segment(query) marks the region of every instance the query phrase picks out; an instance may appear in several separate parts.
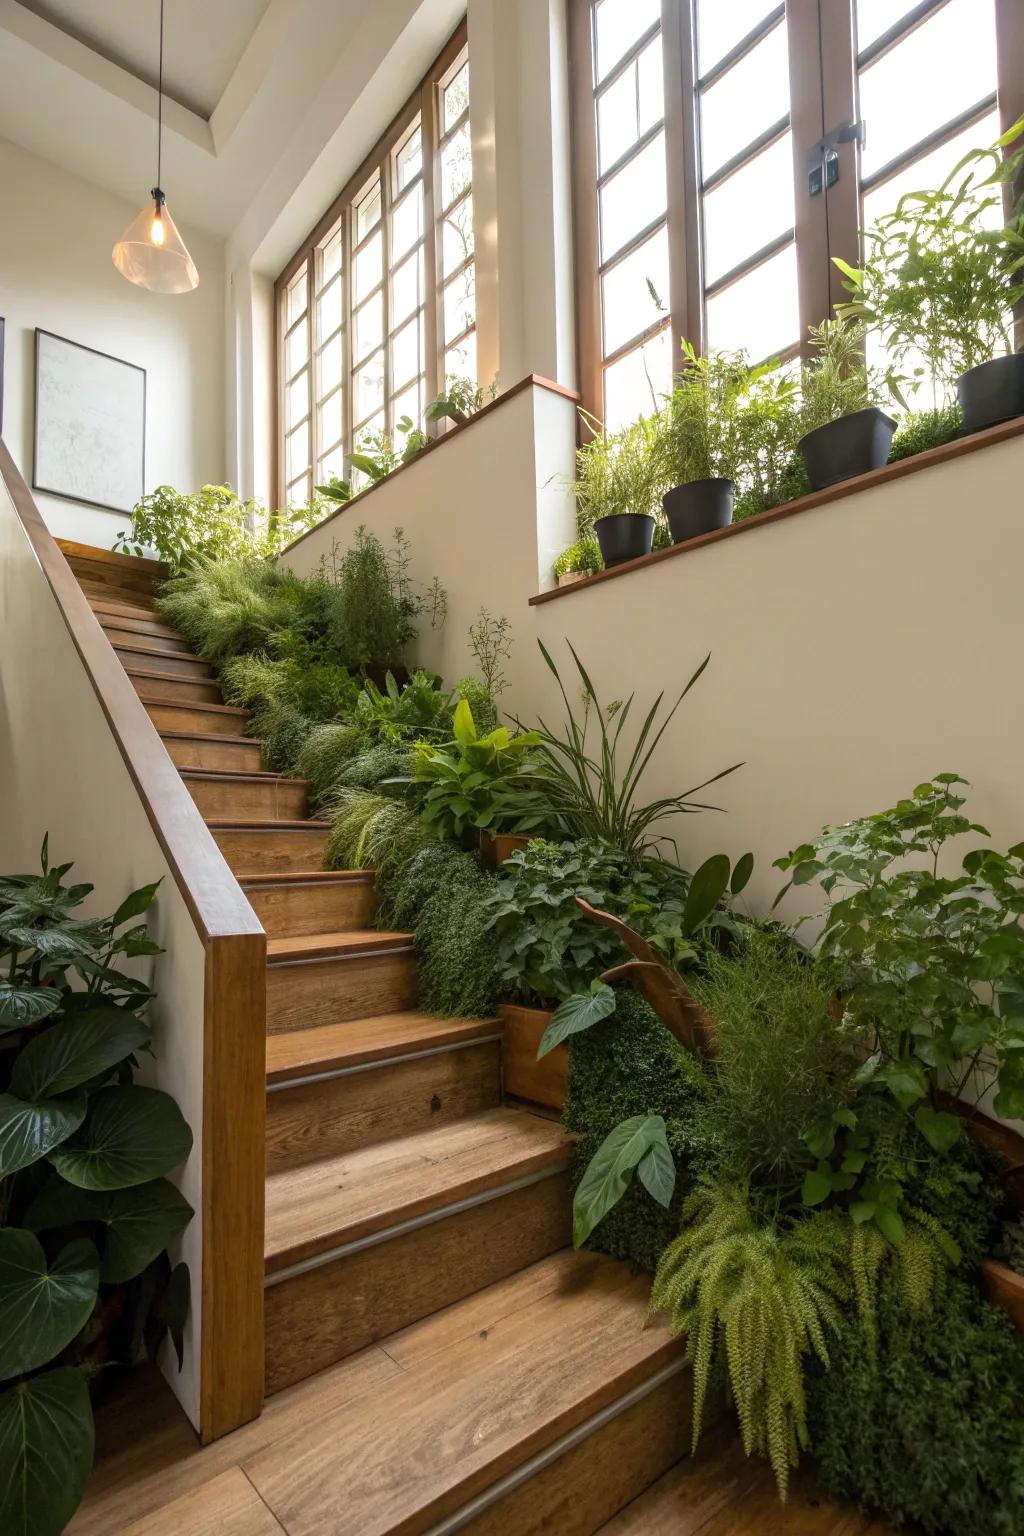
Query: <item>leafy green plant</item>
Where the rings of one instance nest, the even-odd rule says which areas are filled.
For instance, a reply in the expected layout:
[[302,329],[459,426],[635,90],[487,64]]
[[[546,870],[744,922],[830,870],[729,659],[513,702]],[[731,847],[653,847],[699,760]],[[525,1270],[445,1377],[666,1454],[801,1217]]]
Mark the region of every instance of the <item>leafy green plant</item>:
[[441,747],[426,741],[417,742],[413,780],[423,791],[422,814],[425,822],[440,835],[460,840],[467,830],[492,831],[515,821],[515,812],[506,808],[510,790],[539,739],[535,732],[512,734],[504,727],[497,727],[482,737],[478,732],[468,700],[460,699],[453,717],[453,741]]
[[338,558],[335,579],[341,604],[330,636],[340,663],[353,669],[369,666],[392,668],[403,663],[405,651],[415,634],[413,622],[417,609],[412,597],[398,590],[385,548],[377,537],[362,526],[357,529],[354,543]]
[[877,370],[868,367],[864,352],[866,327],[863,321],[844,316],[810,328],[810,344],[814,350],[812,358],[801,370],[800,432],[804,434],[858,411],[881,405],[884,394],[883,382]]
[[662,1116],[640,1114],[621,1122],[610,1132],[595,1153],[576,1188],[573,1206],[573,1241],[576,1248],[582,1247],[595,1228],[622,1198],[635,1175],[654,1200],[667,1209],[671,1204],[676,1182],[676,1172]]
[[[691,797],[741,767],[738,763],[680,794],[661,797],[644,805],[636,803],[640,781],[678,708],[706,668],[710,655],[700,664],[660,723],[655,723],[665,695],[659,693],[640,726],[630,749],[623,738],[635,696],[603,707],[590,678],[572,645],[568,646],[583,687],[584,707],[582,716],[573,708],[556,664],[542,642],[538,642],[546,664],[556,680],[567,712],[563,735],[556,734],[541,720],[538,751],[529,775],[509,787],[506,804],[522,828],[543,827],[564,837],[598,843],[638,860],[659,843],[672,841],[669,837],[653,835],[656,825],[670,815],[687,814],[711,808]],[[596,722],[596,742],[592,748],[588,739],[591,721]]]
[[597,542],[594,538],[584,538],[571,545],[556,558],[552,569],[556,579],[566,574],[574,573],[592,576],[604,568]]
[[643,418],[615,433],[608,433],[597,420],[581,410],[580,417],[589,438],[576,450],[576,477],[572,484],[577,510],[578,540],[592,539],[595,520],[611,515],[626,514],[659,516],[664,474],[662,465],[661,422],[659,417]]
[[415,426],[411,417],[404,415],[395,423],[395,432],[402,435],[404,442],[400,447],[396,445],[394,435],[386,429],[367,429],[361,436],[356,448],[347,458],[350,469],[364,476],[373,486],[383,480],[421,451],[429,440],[423,430]]
[[888,462],[895,462],[953,441],[961,435],[963,423],[960,408],[957,403],[951,403],[937,409],[909,414],[903,418],[893,439]]
[[503,665],[511,658],[512,646],[511,624],[505,615],[495,616],[482,606],[476,619],[469,629],[470,648],[477,664],[485,691],[490,700],[495,702],[508,685]]
[[486,389],[476,384],[475,380],[455,375],[448,375],[443,390],[429,406],[426,413],[427,420],[433,422],[447,419],[457,424],[467,421],[488,403],[497,397],[498,387],[496,378]]
[[883,216],[865,234],[865,259],[859,269],[834,257],[854,298],[840,310],[878,330],[893,363],[904,369],[921,352],[926,362],[913,368],[909,380],[916,389],[928,374],[932,380],[936,407],[950,393],[958,376],[1001,351],[1012,351],[1012,309],[1024,296],[1024,217],[1018,209],[1008,226],[989,228],[992,210],[1000,218],[1003,180],[1010,174],[1002,152],[1024,132],[1023,118],[989,148],[975,149],[964,155],[937,190],[904,193],[893,212]]
[[155,898],[156,885],[133,892],[110,917],[83,919],[74,915],[93,887],[64,882],[71,865],[50,866],[44,838],[40,874],[0,877],[0,1031],[5,1039],[0,1066],[0,1528],[14,1536],[59,1536],[78,1504],[92,1462],[93,1432],[89,1380],[108,1359],[131,1363],[143,1345],[153,1355],[169,1332],[181,1359],[181,1334],[189,1302],[186,1266],[172,1270],[165,1248],[189,1224],[193,1209],[165,1177],[190,1154],[192,1135],[171,1097],[132,1082],[139,1054],[150,1049],[151,1031],[142,1014],[153,994],[145,984],[118,969],[118,963],[161,953],[141,918]]
[[497,974],[492,950],[486,939],[482,915],[495,878],[473,853],[464,852],[449,843],[431,842],[419,849],[398,876],[387,883],[388,919],[396,928],[413,932],[418,956],[419,1004],[424,1010],[446,1016],[491,1017],[498,998]]
[[202,558],[162,585],[157,598],[158,612],[183,634],[195,651],[205,659],[221,662],[230,657],[257,652],[269,654],[278,635],[292,633],[315,645],[319,662],[333,660],[325,648],[326,633],[332,619],[335,600],[334,587],[318,578],[305,581],[263,559],[239,558],[214,560]]
[[139,556],[153,549],[174,574],[203,561],[264,558],[277,552],[292,539],[321,520],[326,509],[322,500],[268,514],[256,500],[242,500],[228,485],[204,485],[199,492],[187,495],[165,484],[141,499],[132,513],[131,529],[118,533],[115,550]]

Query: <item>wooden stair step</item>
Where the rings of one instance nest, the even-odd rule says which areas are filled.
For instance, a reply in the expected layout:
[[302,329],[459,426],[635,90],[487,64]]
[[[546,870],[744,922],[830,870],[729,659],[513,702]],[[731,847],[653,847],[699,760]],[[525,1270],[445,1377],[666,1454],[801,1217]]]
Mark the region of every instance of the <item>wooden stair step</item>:
[[95,609],[98,603],[116,605],[122,609],[140,615],[156,613],[155,599],[150,591],[136,586],[124,586],[107,581],[95,581],[73,568],[73,572],[86,598]]
[[247,719],[247,712],[241,708],[215,703],[198,704],[177,702],[154,697],[143,687],[136,690],[159,732],[169,731],[181,734],[197,733],[222,735],[239,738]]
[[[243,1463],[245,1473],[285,1530],[295,1536],[417,1536],[447,1522],[478,1535],[523,1536],[545,1529],[566,1536],[587,1536],[640,1487],[630,1488],[628,1459],[610,1456],[603,1424],[614,1413],[643,1416],[643,1404],[665,1389],[651,1423],[672,1426],[661,1445],[662,1471],[678,1456],[686,1424],[688,1390],[683,1362],[685,1343],[647,1320],[648,1280],[607,1259],[584,1253],[552,1256],[388,1340],[403,1371],[353,1402],[322,1416]],[[561,1450],[562,1488],[550,1477],[546,1486],[571,1512],[574,1492],[588,1502],[588,1522],[534,1519],[535,1479],[519,1479]],[[606,1474],[618,1482],[611,1499],[600,1500],[588,1482]],[[583,1456],[584,1433],[594,1427],[592,1454]],[[639,1475],[659,1475],[648,1458]],[[633,1443],[644,1445],[633,1416]]]
[[140,623],[161,624],[161,628],[166,628],[158,618],[154,599],[136,596],[124,601],[115,600],[105,591],[92,594],[87,583],[80,583],[93,611],[100,620],[130,620]]
[[105,568],[127,571],[146,576],[153,580],[162,580],[168,572],[161,561],[152,557],[136,556],[59,537],[55,541],[70,564],[74,561],[96,564]]
[[246,819],[300,821],[306,816],[308,781],[259,772],[250,773],[227,770],[203,770],[184,768],[180,773],[203,816],[227,819]]
[[172,672],[130,664],[124,668],[139,694],[149,701],[204,705],[220,703],[222,698],[218,683],[212,679],[190,679]]
[[138,638],[150,642],[163,642],[165,649],[189,652],[190,646],[177,630],[157,619],[144,615],[139,610],[139,616],[127,613],[114,613],[106,611],[96,604],[94,611],[112,644],[120,641],[131,646]]
[[[268,1037],[266,1140],[268,1173],[274,1173],[436,1127],[500,1107],[502,1094],[502,1041],[498,1021],[473,1020],[460,1030],[460,1021],[430,1020],[420,1013],[418,1030],[403,1028],[400,1014]],[[345,1035],[357,1035],[355,1046],[346,1049]],[[291,1047],[288,1052],[272,1051],[279,1041]]]
[[371,871],[323,871],[308,870],[287,874],[275,874],[245,877],[241,882],[248,898],[269,937],[284,938],[326,932],[335,933],[369,928],[376,908],[375,878]]
[[232,871],[239,879],[266,873],[285,873],[303,871],[321,866],[331,828],[331,823],[312,821],[275,821],[208,818],[208,824]]
[[193,655],[187,649],[169,650],[157,639],[131,635],[127,642],[113,641],[115,652],[126,668],[155,669],[166,675],[182,676],[193,680],[212,679],[216,674],[212,664]]
[[258,741],[244,736],[213,732],[186,732],[161,729],[160,735],[174,764],[180,768],[212,772],[259,773],[261,768],[261,749]]
[[307,935],[267,940],[267,1032],[272,1033],[308,1029],[411,1008],[415,1003],[417,974],[412,935],[365,930]]

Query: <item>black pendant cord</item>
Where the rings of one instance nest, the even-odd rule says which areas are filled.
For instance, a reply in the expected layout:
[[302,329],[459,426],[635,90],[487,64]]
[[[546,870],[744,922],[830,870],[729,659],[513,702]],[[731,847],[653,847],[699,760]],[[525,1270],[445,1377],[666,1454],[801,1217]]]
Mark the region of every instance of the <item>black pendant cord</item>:
[[158,168],[156,186],[157,192],[162,198],[162,91],[163,69],[164,39],[164,0],[160,0],[160,23],[159,46],[158,81]]

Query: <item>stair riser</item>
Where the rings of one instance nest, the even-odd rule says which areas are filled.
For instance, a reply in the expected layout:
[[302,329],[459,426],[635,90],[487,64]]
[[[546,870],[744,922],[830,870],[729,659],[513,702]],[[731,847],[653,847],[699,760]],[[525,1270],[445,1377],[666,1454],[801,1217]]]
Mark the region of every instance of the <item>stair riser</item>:
[[106,591],[100,591],[88,583],[80,583],[92,609],[100,621],[123,623],[129,621],[146,625],[157,625],[161,631],[167,628],[159,619],[153,599],[148,600],[137,594],[133,594],[122,600],[111,597]]
[[372,927],[376,901],[372,879],[337,882],[315,882],[303,885],[286,885],[278,887],[246,887],[246,895],[269,937],[274,938],[298,937],[313,934],[359,931]]
[[144,649],[147,653],[159,655],[189,658],[191,654],[187,642],[177,636],[141,631],[127,627],[129,620],[118,624],[103,622],[103,627],[111,644],[119,650],[133,650]]
[[139,668],[174,674],[193,681],[198,681],[214,678],[214,670],[211,664],[187,654],[160,651],[155,655],[147,645],[144,649],[115,645],[116,652],[125,668]]
[[278,1033],[411,1009],[416,999],[416,962],[411,949],[396,952],[388,951],[294,963],[267,965],[267,1032]]
[[254,874],[293,872],[321,869],[328,835],[326,829],[264,829],[243,828],[239,829],[213,829],[215,838],[236,878]]
[[141,639],[148,645],[155,645],[164,642],[165,649],[188,652],[188,643],[173,629],[155,618],[133,617],[105,611],[97,607],[96,612],[102,626],[113,644],[121,643],[129,646]]
[[149,690],[143,687],[137,690],[146,697],[147,711],[159,731],[171,731],[183,733],[218,734],[235,736],[241,734],[245,715],[203,709],[201,705],[193,707],[176,707],[171,703],[150,702]]
[[690,1447],[692,1386],[689,1372],[679,1372],[585,1438],[582,1442],[500,1499],[460,1529],[460,1536],[537,1536],[538,1532],[557,1532],[559,1536],[591,1536],[688,1454]]
[[261,757],[259,745],[255,743],[218,742],[182,740],[164,736],[164,743],[172,760],[179,768],[206,771],[224,771],[240,773],[256,773],[261,771]]
[[141,597],[152,601],[154,588],[152,577],[147,574],[106,567],[101,563],[72,557],[68,563],[83,589],[87,587],[113,601],[134,601]]
[[527,1186],[362,1249],[265,1289],[267,1392],[272,1393],[306,1377],[390,1334],[507,1276],[565,1246],[570,1239],[571,1211],[567,1174],[559,1172]]
[[215,681],[191,681],[185,678],[156,677],[142,673],[134,672],[129,674],[137,692],[145,695],[148,700],[156,700],[164,702],[199,705],[212,703],[217,704],[222,702],[220,690]]
[[281,820],[300,820],[306,818],[307,794],[304,785],[270,782],[249,782],[224,779],[186,779],[187,788],[204,816],[226,819]]
[[403,1061],[398,1060],[324,1080],[276,1090],[267,1094],[267,1172],[271,1173],[417,1132],[501,1105],[501,1060],[500,1041],[484,1042]]

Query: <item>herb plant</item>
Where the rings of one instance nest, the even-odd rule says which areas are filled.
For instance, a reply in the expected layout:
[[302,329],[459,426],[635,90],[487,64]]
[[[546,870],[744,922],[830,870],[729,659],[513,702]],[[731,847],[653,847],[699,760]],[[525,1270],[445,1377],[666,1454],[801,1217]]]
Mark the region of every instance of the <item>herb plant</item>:
[[174,574],[204,561],[261,558],[272,554],[322,519],[327,508],[318,497],[309,504],[267,514],[256,500],[242,500],[229,486],[206,485],[190,496],[164,484],[142,498],[133,511],[131,529],[118,533],[114,549],[140,557],[152,549]]
[[595,574],[604,568],[597,542],[594,538],[585,538],[578,541],[560,554],[554,562],[553,573],[556,578],[569,573],[578,573],[586,575]]
[[592,538],[594,521],[610,515],[629,514],[659,516],[664,477],[661,440],[662,429],[659,417],[643,418],[615,433],[609,433],[592,417],[581,410],[581,421],[589,436],[576,453],[576,478],[572,485],[577,507],[577,531],[580,540]]
[[963,423],[959,405],[954,402],[937,409],[913,413],[902,418],[892,443],[888,462],[895,462],[953,441],[961,435]]
[[496,378],[486,389],[471,379],[455,375],[447,375],[445,388],[429,406],[426,413],[427,419],[432,422],[446,420],[459,424],[468,420],[492,400],[497,397],[498,387]]
[[503,615],[495,617],[485,607],[481,607],[477,618],[469,629],[470,648],[476,661],[484,688],[489,699],[495,702],[508,685],[504,667],[511,657],[512,651],[511,622]]
[[847,317],[826,321],[810,330],[810,340],[815,354],[803,368],[801,378],[800,431],[806,433],[851,414],[880,404],[883,397],[883,387],[877,371],[869,368],[864,355],[865,324]]

